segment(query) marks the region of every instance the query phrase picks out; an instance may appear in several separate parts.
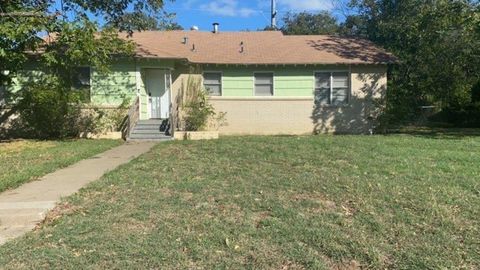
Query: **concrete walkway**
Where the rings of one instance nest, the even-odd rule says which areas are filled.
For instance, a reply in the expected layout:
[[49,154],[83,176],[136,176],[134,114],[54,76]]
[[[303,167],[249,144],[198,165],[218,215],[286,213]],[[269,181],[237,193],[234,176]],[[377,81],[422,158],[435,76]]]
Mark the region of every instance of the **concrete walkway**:
[[0,194],[0,245],[35,228],[35,226],[45,218],[47,212],[55,207],[56,203],[63,197],[68,196],[76,192],[81,188],[91,182],[98,179],[107,172],[114,169],[120,165],[128,162],[151,149],[155,142],[135,142],[124,144],[55,172],[46,175],[37,181],[27,183],[16,189],[7,191]]

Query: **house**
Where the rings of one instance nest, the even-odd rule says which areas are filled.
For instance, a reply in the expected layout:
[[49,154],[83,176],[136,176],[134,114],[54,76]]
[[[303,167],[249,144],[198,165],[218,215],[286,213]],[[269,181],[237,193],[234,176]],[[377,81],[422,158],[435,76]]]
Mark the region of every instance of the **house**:
[[374,100],[385,95],[387,80],[387,65],[395,61],[393,56],[365,40],[322,35],[308,36],[287,36],[278,31],[240,32],[222,32],[215,28],[214,32],[190,31],[147,31],[135,33],[129,38],[137,45],[135,58],[131,59],[115,59],[109,75],[100,75],[87,67],[83,67],[81,82],[89,88],[91,105],[105,107],[118,105],[125,97],[131,98],[133,104],[130,113],[133,125],[144,125],[143,132],[137,138],[151,138],[152,134],[148,135],[148,125],[152,132],[158,132],[159,120],[171,118],[177,95],[191,75],[201,79],[210,93],[210,101],[217,111],[225,112],[227,125],[220,127],[219,134],[310,134],[320,132],[365,133],[373,127],[372,118],[375,112]]

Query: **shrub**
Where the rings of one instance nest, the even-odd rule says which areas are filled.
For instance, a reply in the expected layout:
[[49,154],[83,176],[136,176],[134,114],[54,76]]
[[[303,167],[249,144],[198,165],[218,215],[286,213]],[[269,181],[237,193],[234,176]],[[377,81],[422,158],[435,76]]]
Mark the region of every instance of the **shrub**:
[[0,138],[7,138],[61,139],[71,137],[78,137],[79,135],[98,134],[120,130],[128,110],[129,103],[129,99],[124,99],[122,103],[116,108],[90,108],[85,106],[82,102],[84,93],[74,90],[66,90],[69,86],[62,86],[53,79],[49,80],[47,76],[34,83],[27,83],[15,96],[14,114],[19,117],[12,117],[0,126]]
[[202,85],[200,79],[190,76],[188,79],[186,89],[179,93],[180,99],[179,105],[181,110],[180,125],[185,131],[198,131],[213,128],[217,129],[220,126],[224,124],[225,112],[216,113],[214,107],[209,103],[208,96],[208,92]]
[[480,127],[480,102],[470,103],[468,106],[448,107],[444,109],[438,113],[432,116],[429,120],[433,122],[448,123],[455,127],[459,127],[476,128]]
[[77,136],[79,132],[78,120],[81,112],[80,95],[73,91],[66,91],[64,87],[54,80],[45,78],[40,81],[26,84],[24,88],[18,92],[16,109],[19,114],[19,121],[22,122],[26,130],[24,131],[29,137],[33,137],[41,139],[61,138]]
[[130,103],[130,99],[124,99],[122,103],[116,108],[87,108],[82,110],[82,115],[80,121],[80,128],[83,134],[89,133],[96,134],[102,134],[115,131],[120,131],[126,117]]

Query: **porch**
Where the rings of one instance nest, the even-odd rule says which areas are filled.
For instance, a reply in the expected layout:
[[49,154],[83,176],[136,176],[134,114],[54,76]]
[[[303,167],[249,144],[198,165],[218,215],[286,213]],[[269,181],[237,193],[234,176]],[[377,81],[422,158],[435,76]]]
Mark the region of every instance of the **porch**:
[[136,140],[168,140],[172,139],[171,120],[171,87],[172,83],[171,68],[145,67],[138,67],[137,71],[136,96],[128,113],[124,127],[122,131],[123,138],[129,141]]

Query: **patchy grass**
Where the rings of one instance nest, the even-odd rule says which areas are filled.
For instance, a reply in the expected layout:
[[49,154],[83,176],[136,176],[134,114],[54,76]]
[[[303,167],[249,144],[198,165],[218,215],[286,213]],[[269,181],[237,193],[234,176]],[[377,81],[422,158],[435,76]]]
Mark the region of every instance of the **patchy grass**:
[[0,192],[4,191],[7,189],[14,188],[26,182],[34,180],[44,175],[60,168],[65,167],[85,158],[93,156],[121,143],[121,141],[113,140],[79,140],[57,141],[43,141],[21,140],[20,141],[0,142]]
[[390,269],[479,269],[480,263],[480,137],[428,137],[404,135],[386,136],[247,137],[227,137],[217,141],[173,142],[160,144],[148,153],[108,174],[62,204],[38,230],[0,248],[0,265],[7,269],[30,268],[80,268],[209,269],[213,268],[282,269],[353,269],[357,268]]

